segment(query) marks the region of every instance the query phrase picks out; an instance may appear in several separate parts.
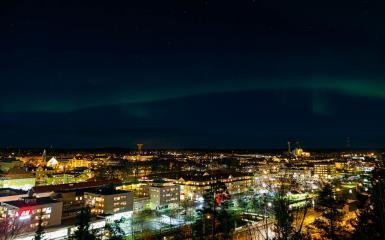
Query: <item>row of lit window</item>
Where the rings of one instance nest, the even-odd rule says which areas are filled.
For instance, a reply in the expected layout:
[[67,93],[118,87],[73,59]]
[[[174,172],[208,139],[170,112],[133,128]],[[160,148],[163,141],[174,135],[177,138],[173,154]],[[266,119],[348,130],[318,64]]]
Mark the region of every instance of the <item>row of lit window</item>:
[[42,212],[45,213],[51,213],[51,207],[44,207],[46,208],[32,210],[32,212],[33,214]]
[[104,198],[100,197],[97,197],[85,195],[84,198],[86,199],[90,199],[97,202],[104,202]]
[[165,192],[176,191],[179,189],[175,188],[167,188],[162,190]]
[[[39,223],[34,223],[30,224],[30,227],[33,228],[37,227]],[[44,221],[40,224],[43,226],[47,226],[48,224],[48,222]]]
[[121,200],[126,199],[126,196],[117,196],[119,197],[114,197],[114,201],[118,201]]
[[103,213],[103,210],[101,209],[95,209],[95,208],[91,210],[91,212],[96,213]]
[[127,202],[125,201],[121,202],[116,202],[115,201],[114,206],[119,206],[120,205],[124,206],[127,205]]
[[[50,219],[50,215],[42,215],[41,218],[42,219]],[[39,220],[40,219],[40,215],[36,215],[35,218],[37,220]]]
[[164,201],[167,202],[171,202],[176,201],[179,199],[177,198],[170,198]]

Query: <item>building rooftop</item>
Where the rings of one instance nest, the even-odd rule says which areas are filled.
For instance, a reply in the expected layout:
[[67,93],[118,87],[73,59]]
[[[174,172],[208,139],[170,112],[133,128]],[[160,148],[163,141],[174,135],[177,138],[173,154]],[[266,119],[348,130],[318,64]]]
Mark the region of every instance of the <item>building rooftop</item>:
[[246,177],[250,177],[253,175],[246,173],[232,172],[212,171],[210,172],[193,172],[181,174],[177,175],[175,179],[180,180],[178,179],[182,179],[185,181],[200,181],[198,182],[217,180],[225,179],[238,178]]
[[52,192],[67,191],[81,189],[91,188],[95,187],[99,187],[110,184],[119,184],[123,183],[121,181],[117,179],[112,179],[114,180],[100,180],[83,182],[66,184],[53,185],[41,186],[37,186],[33,187],[33,192],[35,193]]
[[155,176],[151,176],[154,178],[161,178],[173,180],[178,180],[182,178],[186,181],[205,181],[214,180],[227,179],[231,176],[233,178],[246,177],[250,177],[254,175],[250,173],[240,172],[232,172],[217,170],[215,171],[189,171],[173,172],[165,174],[158,174]]
[[15,207],[20,208],[28,207],[41,205],[53,203],[55,203],[59,202],[49,197],[43,197],[41,198],[24,198],[19,200],[13,201],[9,201],[5,203],[8,205],[10,205]]
[[22,195],[27,193],[27,191],[17,189],[7,188],[4,188],[0,189],[0,197],[11,196],[18,195]]
[[99,188],[97,189],[91,189],[85,192],[91,193],[103,195],[112,195],[119,194],[128,193],[131,191],[117,190],[113,188]]

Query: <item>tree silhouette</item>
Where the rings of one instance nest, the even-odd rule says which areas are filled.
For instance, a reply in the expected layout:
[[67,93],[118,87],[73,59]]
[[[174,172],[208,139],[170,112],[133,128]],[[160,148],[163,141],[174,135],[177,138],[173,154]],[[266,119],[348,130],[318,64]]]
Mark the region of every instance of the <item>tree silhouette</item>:
[[18,218],[12,217],[7,217],[9,218],[1,219],[0,222],[0,240],[12,240],[16,238],[19,234],[23,233],[26,228],[26,225],[22,222],[17,219]]
[[289,208],[289,200],[286,198],[285,193],[282,186],[282,189],[276,196],[273,203],[273,209],[275,221],[274,227],[275,237],[276,240],[287,240],[291,238],[291,237],[294,233],[294,227],[292,226],[293,222],[293,216]]
[[357,205],[358,209],[356,213],[357,215],[357,220],[352,223],[355,229],[353,235],[353,239],[361,239],[359,240],[372,239],[376,240],[383,239],[385,232],[384,227],[385,219],[385,210],[384,206],[385,202],[385,183],[385,172],[384,168],[381,164],[378,168],[373,171],[372,176],[372,188],[368,192],[368,194],[364,194],[358,193],[357,196],[358,203]]
[[78,222],[77,223],[77,228],[73,235],[72,234],[71,239],[76,240],[95,240],[96,238],[95,234],[90,230],[91,212],[89,207],[83,207],[77,217]]
[[344,233],[343,229],[340,225],[341,220],[342,222],[343,214],[340,209],[344,206],[344,201],[335,195],[333,192],[332,186],[330,184],[326,184],[320,192],[319,195],[316,210],[321,213],[322,217],[315,221],[315,225],[321,230],[323,231],[323,238],[328,239],[337,240],[342,238],[341,233]]
[[112,223],[107,223],[105,227],[105,231],[109,237],[108,239],[111,240],[123,240],[125,235],[125,233],[123,229],[121,228],[120,224],[124,222],[124,218],[119,219],[121,220],[117,220]]
[[40,214],[37,228],[35,232],[34,240],[43,240],[44,238],[45,231],[43,227],[43,222],[42,215],[43,217],[42,211]]

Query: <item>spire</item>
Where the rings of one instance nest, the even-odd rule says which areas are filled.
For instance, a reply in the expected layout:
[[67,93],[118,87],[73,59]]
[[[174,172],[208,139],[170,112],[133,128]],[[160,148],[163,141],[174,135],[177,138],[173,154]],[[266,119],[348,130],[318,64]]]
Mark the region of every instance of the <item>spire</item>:
[[47,158],[46,149],[44,149],[42,155],[42,164],[44,167],[47,163]]

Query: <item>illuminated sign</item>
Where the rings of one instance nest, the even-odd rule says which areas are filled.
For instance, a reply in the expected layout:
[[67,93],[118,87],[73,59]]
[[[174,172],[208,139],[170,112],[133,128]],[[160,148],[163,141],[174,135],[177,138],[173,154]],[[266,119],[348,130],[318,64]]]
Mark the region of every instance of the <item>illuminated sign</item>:
[[32,214],[32,210],[28,209],[27,210],[23,210],[16,212],[15,216],[16,214],[16,218],[17,217],[21,220],[23,220],[30,219]]

